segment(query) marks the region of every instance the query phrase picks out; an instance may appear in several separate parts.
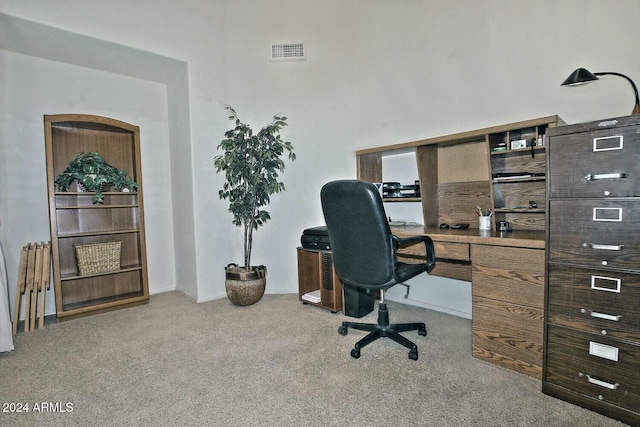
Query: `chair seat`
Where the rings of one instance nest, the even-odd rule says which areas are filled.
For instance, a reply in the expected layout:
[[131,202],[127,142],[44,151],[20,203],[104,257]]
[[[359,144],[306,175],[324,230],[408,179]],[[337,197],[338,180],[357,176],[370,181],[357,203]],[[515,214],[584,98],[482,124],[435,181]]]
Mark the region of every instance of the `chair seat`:
[[401,282],[409,279],[429,269],[429,265],[425,263],[416,264],[412,264],[401,262],[396,262],[396,273],[398,277]]

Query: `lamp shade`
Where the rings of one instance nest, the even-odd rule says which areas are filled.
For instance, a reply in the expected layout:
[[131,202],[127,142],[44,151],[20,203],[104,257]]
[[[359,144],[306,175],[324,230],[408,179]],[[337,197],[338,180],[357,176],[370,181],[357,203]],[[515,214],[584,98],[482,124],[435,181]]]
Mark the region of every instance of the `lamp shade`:
[[572,86],[590,82],[590,81],[599,80],[597,76],[612,75],[624,78],[631,84],[635,97],[635,104],[631,114],[640,114],[640,98],[637,87],[633,81],[627,76],[623,74],[615,72],[600,72],[592,73],[584,68],[578,68],[568,76],[560,86]]
[[595,80],[598,80],[598,77],[586,69],[584,68],[578,68],[570,74],[560,86],[567,86],[576,85],[584,83]]

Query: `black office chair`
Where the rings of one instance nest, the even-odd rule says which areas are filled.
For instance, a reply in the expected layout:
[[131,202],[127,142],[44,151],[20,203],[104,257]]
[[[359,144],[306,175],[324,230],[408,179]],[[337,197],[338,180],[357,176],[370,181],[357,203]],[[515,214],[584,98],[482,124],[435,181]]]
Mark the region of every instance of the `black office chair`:
[[[376,187],[368,182],[353,180],[340,180],[327,183],[321,188],[321,202],[329,235],[334,266],[345,288],[351,287],[380,291],[380,300],[378,310],[378,324],[343,322],[338,331],[341,335],[347,335],[348,327],[371,332],[357,342],[351,352],[352,357],[359,359],[361,348],[382,337],[388,337],[409,349],[409,359],[418,360],[418,352],[415,344],[400,334],[400,332],[417,330],[419,335],[426,336],[425,323],[389,324],[389,316],[384,296],[384,291],[421,273],[431,271],[435,264],[435,253],[432,240],[427,236],[419,236],[402,239],[392,235],[380,195]],[[426,255],[426,262],[418,264],[408,264],[397,261],[397,251],[400,246],[415,244],[421,242],[425,243]]]

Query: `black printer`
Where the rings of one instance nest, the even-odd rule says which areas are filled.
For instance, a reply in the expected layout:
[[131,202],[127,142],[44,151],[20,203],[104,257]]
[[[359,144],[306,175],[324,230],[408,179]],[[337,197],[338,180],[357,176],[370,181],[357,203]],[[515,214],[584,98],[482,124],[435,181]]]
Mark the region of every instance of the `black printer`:
[[327,227],[325,226],[320,226],[309,228],[304,230],[301,238],[301,242],[303,249],[310,250],[331,250],[331,247]]

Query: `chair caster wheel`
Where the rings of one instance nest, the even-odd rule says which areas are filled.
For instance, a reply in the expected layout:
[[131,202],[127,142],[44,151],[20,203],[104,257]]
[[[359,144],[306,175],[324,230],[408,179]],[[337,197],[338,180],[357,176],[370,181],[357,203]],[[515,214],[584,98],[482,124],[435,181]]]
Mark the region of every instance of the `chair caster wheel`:
[[412,360],[418,360],[418,352],[413,350],[408,353],[408,358]]
[[338,329],[338,333],[343,336],[347,335],[348,331],[348,328],[344,326],[340,326]]
[[418,334],[421,336],[426,336],[427,334],[426,327],[423,327],[418,330]]
[[360,350],[358,349],[352,349],[351,352],[351,356],[356,359],[360,358]]

